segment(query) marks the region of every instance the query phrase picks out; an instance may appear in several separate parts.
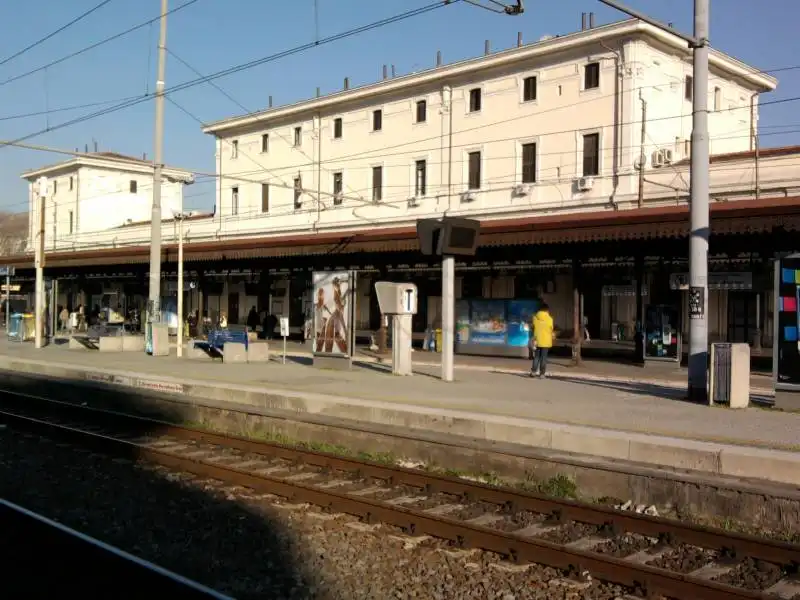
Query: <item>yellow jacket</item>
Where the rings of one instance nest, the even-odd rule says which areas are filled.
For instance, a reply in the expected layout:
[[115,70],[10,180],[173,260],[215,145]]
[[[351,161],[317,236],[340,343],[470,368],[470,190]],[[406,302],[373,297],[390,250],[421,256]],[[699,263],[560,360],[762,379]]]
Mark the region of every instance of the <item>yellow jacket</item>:
[[551,348],[553,344],[554,321],[548,311],[540,310],[533,316],[533,324],[534,338],[537,346],[541,348]]

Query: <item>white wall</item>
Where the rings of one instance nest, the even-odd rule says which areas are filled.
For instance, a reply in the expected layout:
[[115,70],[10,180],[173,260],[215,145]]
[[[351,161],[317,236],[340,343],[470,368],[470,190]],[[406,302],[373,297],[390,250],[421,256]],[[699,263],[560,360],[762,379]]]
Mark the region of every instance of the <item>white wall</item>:
[[[49,194],[45,202],[45,241],[46,251],[68,248],[73,249],[86,249],[113,246],[126,223],[138,223],[150,221],[152,201],[152,177],[147,174],[82,166],[49,178]],[[184,184],[165,180],[162,187],[162,219],[167,220],[172,218],[173,213],[180,210]],[[31,240],[35,239],[38,229],[39,204],[37,200],[37,182],[33,181],[29,184],[31,224]],[[136,181],[136,192],[131,194],[131,181]],[[31,241],[28,248],[34,248]]]

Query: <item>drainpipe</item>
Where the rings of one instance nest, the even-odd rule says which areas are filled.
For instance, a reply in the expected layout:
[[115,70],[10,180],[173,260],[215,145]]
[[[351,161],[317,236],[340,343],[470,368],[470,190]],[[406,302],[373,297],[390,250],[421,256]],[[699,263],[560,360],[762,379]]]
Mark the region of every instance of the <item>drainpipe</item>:
[[321,166],[322,154],[321,143],[322,139],[321,130],[321,114],[317,112],[317,129],[316,131],[317,137],[317,212],[316,221],[313,228],[314,232],[316,232],[321,218],[321,207],[322,203],[321,194]]
[[444,217],[452,206],[452,163],[453,141],[453,109],[452,88],[446,85],[443,89],[443,100],[449,112],[448,139],[447,179],[447,207],[443,213]]
[[622,149],[621,146],[622,131],[621,131],[624,113],[623,93],[624,61],[623,51],[612,48],[601,42],[601,46],[615,55],[615,71],[616,75],[615,79],[614,100],[614,129],[613,142],[614,146],[613,167],[613,175],[612,179],[613,185],[612,194],[610,200],[611,205],[616,208],[616,198],[619,186],[619,175],[622,157],[621,156]]
[[640,98],[642,106],[641,111],[641,126],[640,149],[639,187],[638,188],[638,208],[642,208],[644,203],[644,180],[646,157],[645,153],[646,131],[646,124],[647,104],[640,89]]
[[223,184],[222,161],[222,147],[221,138],[217,136],[218,154],[218,191],[217,208],[219,223],[219,227],[218,232],[221,231],[222,221]]
[[755,187],[755,199],[758,200],[760,196],[760,174],[759,169],[760,147],[758,133],[756,125],[755,101],[759,94],[755,93],[751,95],[750,104],[750,130],[751,135],[750,144],[751,150],[754,151],[754,165]]

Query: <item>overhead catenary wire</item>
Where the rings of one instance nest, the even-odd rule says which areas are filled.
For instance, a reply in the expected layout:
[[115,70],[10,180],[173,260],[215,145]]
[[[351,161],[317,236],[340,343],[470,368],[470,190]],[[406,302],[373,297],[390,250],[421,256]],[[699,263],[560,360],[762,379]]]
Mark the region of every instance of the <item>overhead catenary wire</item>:
[[[0,87],[30,76],[49,68],[62,63],[111,42],[121,38],[153,23],[160,20],[161,15],[158,16],[118,33],[54,60],[46,64],[6,79],[0,82]],[[189,0],[173,9],[169,10],[165,15],[170,15],[182,10],[198,2],[200,0]]]
[[[437,2],[390,17],[386,18],[336,34],[321,39],[317,42],[306,43],[247,63],[243,63],[198,79],[185,82],[164,90],[164,95],[191,88],[206,82],[230,75],[309,50],[314,47],[334,42],[420,15],[425,14],[442,7],[454,5],[462,0],[437,0]],[[48,129],[30,133],[13,141],[19,142],[34,138],[40,135],[90,120],[134,106],[147,100],[151,97],[147,97],[118,104],[53,126]],[[183,7],[198,0],[189,0]]]
[[48,34],[0,61],[0,67],[8,63],[29,51],[45,42],[74,25],[78,23],[98,10],[114,0],[104,0],[99,3],[52,32]]

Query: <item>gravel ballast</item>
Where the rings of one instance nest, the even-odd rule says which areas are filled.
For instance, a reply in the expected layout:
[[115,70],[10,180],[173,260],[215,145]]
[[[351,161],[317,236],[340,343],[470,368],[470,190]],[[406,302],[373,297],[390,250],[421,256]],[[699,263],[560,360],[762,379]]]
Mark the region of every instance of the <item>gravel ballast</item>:
[[144,464],[134,464],[0,427],[0,496],[239,599],[271,598],[334,600],[429,598],[434,599],[552,600],[580,598],[611,600],[626,593],[621,587],[594,582],[587,586],[565,583],[560,572],[540,566],[514,567],[490,553],[451,551],[442,540],[411,539],[386,526],[366,526],[347,516],[323,514],[313,507],[295,506],[268,496]]

